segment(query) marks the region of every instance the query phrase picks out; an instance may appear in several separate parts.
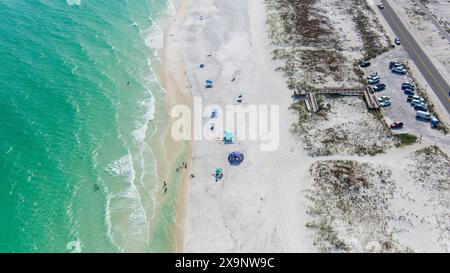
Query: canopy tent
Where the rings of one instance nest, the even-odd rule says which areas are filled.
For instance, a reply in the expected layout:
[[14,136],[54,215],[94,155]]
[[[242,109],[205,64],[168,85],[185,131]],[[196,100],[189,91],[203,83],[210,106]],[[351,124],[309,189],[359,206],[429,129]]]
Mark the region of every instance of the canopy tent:
[[236,151],[231,153],[228,156],[228,160],[230,163],[231,164],[239,164],[244,160],[244,156],[243,153]]
[[233,132],[225,131],[224,132],[224,142],[227,144],[232,143],[234,139],[234,135]]

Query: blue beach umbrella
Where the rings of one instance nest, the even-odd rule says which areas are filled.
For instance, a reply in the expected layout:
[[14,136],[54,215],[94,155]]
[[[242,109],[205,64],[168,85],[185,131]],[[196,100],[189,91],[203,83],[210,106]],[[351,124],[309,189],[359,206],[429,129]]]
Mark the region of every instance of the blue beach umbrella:
[[234,151],[228,155],[228,160],[230,164],[234,165],[238,165],[244,160],[244,156],[243,153],[236,151]]

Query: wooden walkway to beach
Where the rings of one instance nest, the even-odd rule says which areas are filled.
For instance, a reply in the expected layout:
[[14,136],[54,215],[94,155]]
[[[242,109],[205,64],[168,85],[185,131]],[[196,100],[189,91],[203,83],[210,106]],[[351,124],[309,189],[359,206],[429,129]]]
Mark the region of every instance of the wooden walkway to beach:
[[319,107],[318,106],[316,95],[314,93],[310,93],[306,95],[306,99],[305,101],[307,109],[312,112],[317,112]]
[[305,96],[309,94],[328,94],[332,95],[353,96],[362,96],[366,88],[362,87],[357,87],[355,88],[325,88],[310,90],[312,91],[306,90],[294,91],[294,96]]
[[380,108],[379,103],[375,95],[371,93],[371,89],[369,86],[365,89],[364,93],[364,97],[367,104],[367,107],[371,110],[377,110]]
[[379,109],[378,99],[372,94],[371,95],[371,90],[369,86],[365,88],[361,87],[351,88],[329,88],[315,89],[312,91],[302,90],[298,91],[294,91],[294,97],[304,97],[306,105],[308,110],[312,112],[317,112],[319,107],[318,106],[316,95],[321,95],[323,94],[328,95],[351,96],[359,96],[364,97],[367,104],[368,109],[372,110]]

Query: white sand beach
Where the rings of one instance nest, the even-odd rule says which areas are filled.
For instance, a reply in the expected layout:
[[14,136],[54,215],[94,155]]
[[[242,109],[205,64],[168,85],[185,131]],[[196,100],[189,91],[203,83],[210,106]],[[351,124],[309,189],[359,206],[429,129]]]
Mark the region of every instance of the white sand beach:
[[[291,103],[290,92],[281,73],[275,71],[278,64],[272,61],[271,53],[273,49],[266,32],[264,1],[215,1],[194,1],[181,31],[183,47],[188,75],[191,80],[195,96],[203,97],[203,105],[214,104],[224,107],[228,104],[235,104],[238,96],[242,94],[244,98],[243,105],[251,104],[280,105],[280,146],[275,152],[262,152],[258,141],[242,141],[238,139],[236,144],[226,145],[212,141],[194,141],[193,165],[191,173],[195,175],[189,182],[184,251],[190,252],[203,251],[309,251],[308,232],[305,227],[306,206],[303,201],[301,190],[309,182],[300,175],[306,173],[308,166],[297,164],[306,157],[301,144],[292,137],[289,130],[294,119],[288,109]],[[235,150],[242,151],[246,158],[240,166],[229,166],[227,159],[228,153]],[[216,183],[212,174],[217,167],[224,168],[224,178]],[[206,79],[214,79],[215,87],[207,90],[203,86]],[[200,63],[206,64],[203,69],[198,68]]]

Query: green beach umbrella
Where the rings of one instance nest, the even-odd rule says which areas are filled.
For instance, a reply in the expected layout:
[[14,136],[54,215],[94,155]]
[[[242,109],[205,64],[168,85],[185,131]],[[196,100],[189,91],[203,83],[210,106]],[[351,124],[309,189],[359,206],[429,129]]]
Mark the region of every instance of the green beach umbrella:
[[216,170],[216,174],[218,174],[218,175],[222,173],[223,172],[222,168],[217,168]]

